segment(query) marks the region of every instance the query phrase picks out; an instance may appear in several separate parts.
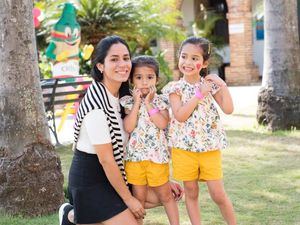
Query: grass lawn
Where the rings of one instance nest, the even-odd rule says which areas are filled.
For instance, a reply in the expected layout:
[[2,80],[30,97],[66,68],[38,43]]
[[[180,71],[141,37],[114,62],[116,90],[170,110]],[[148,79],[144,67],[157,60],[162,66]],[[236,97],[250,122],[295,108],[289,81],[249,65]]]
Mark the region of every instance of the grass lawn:
[[[258,127],[237,129],[231,129],[227,127],[230,146],[223,154],[224,180],[226,189],[234,205],[239,224],[252,225],[277,225],[300,224],[300,131],[270,133],[262,128]],[[217,207],[209,198],[205,184],[202,183],[200,189],[200,202],[202,213],[202,220],[204,225],[224,224]],[[1,215],[0,220],[1,225],[53,225],[58,224],[58,218],[57,214],[31,219]],[[144,225],[161,225],[168,224],[166,216],[162,207],[148,210]],[[61,157],[63,172],[67,181],[67,174],[72,155],[70,147],[62,147],[57,150]],[[184,202],[182,200],[179,204],[181,220],[181,225],[186,225],[190,224],[185,208]]]
[[[224,151],[223,157],[224,179],[225,187],[234,205],[238,220],[238,224],[251,225],[292,225],[300,224],[300,132],[280,132],[272,134],[263,130],[258,131],[255,129],[243,130],[228,130],[230,145],[228,151]],[[201,183],[200,188],[200,197],[199,201],[201,206],[203,225],[225,224],[222,219],[217,207],[211,200],[208,194],[205,183]],[[167,224],[167,220],[162,208],[150,210],[146,218],[146,225],[160,225]],[[190,225],[188,216],[186,212],[184,202],[179,202],[181,221],[181,225]]]
[[[223,152],[223,159],[224,179],[225,187],[234,205],[238,220],[238,224],[251,225],[300,225],[300,131],[283,132],[283,131],[272,133],[265,130],[265,128],[257,126],[255,122],[255,111],[252,106],[251,109],[237,110],[232,116],[226,116],[224,123],[226,127],[230,145],[228,149]],[[200,188],[200,197],[199,201],[201,206],[203,225],[212,225],[225,224],[222,219],[218,209],[214,203],[210,200],[205,184],[201,183]],[[55,214],[39,218],[29,219],[18,217],[11,217],[1,214],[0,219],[0,225],[54,225],[58,224],[58,215]],[[144,225],[163,225],[168,224],[166,215],[162,207],[158,207],[147,211],[147,214]],[[68,169],[70,165],[72,154],[70,146],[56,149],[61,158],[63,171],[65,175],[65,182],[67,179]],[[181,224],[186,225],[190,224],[185,208],[184,201],[179,202]]]

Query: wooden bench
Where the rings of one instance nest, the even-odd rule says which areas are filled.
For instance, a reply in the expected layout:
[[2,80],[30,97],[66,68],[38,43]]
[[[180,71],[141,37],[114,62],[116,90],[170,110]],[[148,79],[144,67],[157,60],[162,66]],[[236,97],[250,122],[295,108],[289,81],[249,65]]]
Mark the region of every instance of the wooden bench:
[[[79,77],[55,78],[41,80],[41,84],[43,95],[43,100],[45,108],[46,116],[48,121],[48,125],[55,138],[57,144],[60,145],[60,143],[58,139],[56,123],[55,122],[55,106],[60,105],[64,105],[65,108],[63,112],[62,117],[66,117],[69,112],[69,110],[65,107],[69,108],[74,105],[77,101],[79,103],[86,91],[87,86],[91,85],[92,79],[87,76],[77,76]],[[61,118],[61,122],[64,121],[65,118]]]

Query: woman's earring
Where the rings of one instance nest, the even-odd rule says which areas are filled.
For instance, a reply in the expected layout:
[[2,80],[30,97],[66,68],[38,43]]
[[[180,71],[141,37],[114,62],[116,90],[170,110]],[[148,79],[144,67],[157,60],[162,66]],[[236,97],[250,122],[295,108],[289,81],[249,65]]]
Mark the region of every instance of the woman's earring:
[[103,72],[103,68],[100,67],[102,67],[99,62],[98,64],[97,62],[96,66],[98,70],[99,70],[102,75]]

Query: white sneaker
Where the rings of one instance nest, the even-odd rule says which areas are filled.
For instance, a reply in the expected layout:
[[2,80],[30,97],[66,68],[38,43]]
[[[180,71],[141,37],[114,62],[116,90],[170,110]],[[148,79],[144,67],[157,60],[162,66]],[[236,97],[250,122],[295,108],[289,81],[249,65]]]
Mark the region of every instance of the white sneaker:
[[59,209],[59,225],[74,225],[74,223],[70,222],[68,219],[68,214],[73,208],[73,206],[72,205],[68,203],[65,203],[61,205]]

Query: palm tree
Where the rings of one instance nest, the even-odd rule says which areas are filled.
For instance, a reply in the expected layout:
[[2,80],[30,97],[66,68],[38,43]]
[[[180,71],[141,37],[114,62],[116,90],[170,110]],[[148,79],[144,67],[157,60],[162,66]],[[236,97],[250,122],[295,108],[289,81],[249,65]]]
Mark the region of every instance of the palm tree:
[[259,123],[267,125],[270,130],[300,128],[300,57],[299,36],[297,20],[297,2],[290,0],[265,0],[264,8],[265,28],[264,67],[262,87],[259,94],[258,103],[257,119]]
[[[142,17],[139,10],[140,6],[140,2],[135,2],[120,0],[78,0],[76,5],[77,11],[77,19],[81,26],[82,42],[87,43],[87,42],[95,45],[105,36],[113,34],[118,34],[121,36],[126,37],[135,33],[136,27],[141,23]],[[62,7],[66,1],[64,0],[35,0],[35,6],[41,9],[45,17],[40,28],[38,30],[37,35],[41,44],[40,47],[43,47],[47,45],[46,38],[50,36],[51,29],[60,17],[62,9]]]
[[15,214],[21,214],[29,216],[45,214],[56,211],[59,205],[63,200],[63,177],[59,158],[50,142],[50,135],[45,116],[39,79],[36,47],[34,34],[32,10],[32,0],[12,0],[10,1],[0,1],[0,78],[0,135],[0,210]]
[[120,0],[79,0],[78,19],[82,29],[82,34],[83,40],[96,45],[100,39],[107,35],[116,34],[121,36],[130,42],[130,41],[135,42],[142,53],[150,49],[150,42],[154,39],[165,38],[179,41],[183,39],[183,32],[176,26],[177,18],[180,14],[178,10],[176,10],[174,0],[153,1],[153,0],[134,1]]
[[[177,25],[177,20],[180,16],[180,12],[176,7],[175,0],[165,0],[161,1],[157,0],[130,1],[126,0],[78,0],[77,20],[81,26],[82,43],[96,45],[100,39],[107,35],[116,34],[121,36],[128,42],[133,55],[138,54],[147,54],[156,55],[160,57],[162,53],[156,53],[151,51],[151,43],[155,40],[162,39],[172,40],[179,43],[184,37],[184,32]],[[57,7],[64,0],[40,0],[35,3],[37,7],[41,8],[45,15],[45,19],[38,31],[38,35],[42,50],[44,45],[46,38],[50,36],[50,31],[54,23],[59,17],[61,9]],[[81,68],[86,67],[86,65],[81,65]],[[88,66],[86,71],[89,71]]]
[[[88,43],[96,44],[99,40],[105,36],[113,34],[117,34],[123,37],[127,40],[135,40],[143,45],[146,41],[144,39],[150,40],[154,38],[166,37],[170,39],[183,38],[182,32],[176,26],[177,19],[180,15],[180,11],[175,8],[175,0],[169,0],[157,1],[149,0],[139,1],[117,0],[78,0],[77,19],[81,26],[83,42]],[[36,0],[35,6],[41,8],[46,18],[42,21],[42,25],[38,31],[38,36],[50,36],[50,30],[59,17],[61,12],[60,6],[64,0]]]
[[78,21],[81,26],[83,39],[94,45],[100,40],[107,35],[116,34],[125,37],[135,32],[136,28],[140,23],[143,15],[139,13],[139,2],[128,1],[118,0],[79,0],[80,6],[78,12]]

